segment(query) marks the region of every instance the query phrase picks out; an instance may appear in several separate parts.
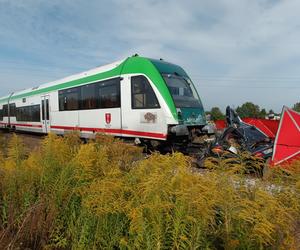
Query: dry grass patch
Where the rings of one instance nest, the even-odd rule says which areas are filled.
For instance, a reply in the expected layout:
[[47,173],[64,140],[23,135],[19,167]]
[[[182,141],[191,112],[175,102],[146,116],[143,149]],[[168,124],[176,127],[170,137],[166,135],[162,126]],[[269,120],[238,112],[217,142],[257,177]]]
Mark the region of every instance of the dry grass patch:
[[190,159],[178,153],[167,155],[154,154],[145,159],[140,148],[126,144],[117,139],[101,135],[84,145],[75,132],[63,138],[51,134],[43,142],[39,149],[28,153],[20,138],[14,136],[9,143],[7,152],[3,152],[4,148],[0,148],[0,248],[63,249],[297,249],[297,238],[300,210],[300,192],[299,163],[295,164],[287,170],[272,169],[267,180],[257,179],[253,181],[244,175],[245,160],[230,166],[235,171],[228,171],[227,164],[234,164],[222,158],[213,170],[204,174],[193,173]]

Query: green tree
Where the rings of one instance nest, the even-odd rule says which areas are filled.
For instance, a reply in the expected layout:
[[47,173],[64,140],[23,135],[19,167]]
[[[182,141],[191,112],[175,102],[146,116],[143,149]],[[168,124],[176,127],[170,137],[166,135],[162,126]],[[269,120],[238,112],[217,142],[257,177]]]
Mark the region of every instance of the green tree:
[[237,114],[242,118],[248,117],[259,118],[260,116],[260,107],[257,105],[256,105],[251,102],[247,102],[243,104],[242,103],[241,107],[239,106],[236,110]]
[[211,111],[209,113],[211,116],[211,120],[221,120],[225,119],[225,116],[220,109],[221,108],[216,107],[212,107]]
[[260,118],[265,118],[267,115],[266,109],[263,108],[260,112]]
[[296,102],[298,103],[294,104],[293,109],[294,110],[298,112],[300,112],[300,102]]

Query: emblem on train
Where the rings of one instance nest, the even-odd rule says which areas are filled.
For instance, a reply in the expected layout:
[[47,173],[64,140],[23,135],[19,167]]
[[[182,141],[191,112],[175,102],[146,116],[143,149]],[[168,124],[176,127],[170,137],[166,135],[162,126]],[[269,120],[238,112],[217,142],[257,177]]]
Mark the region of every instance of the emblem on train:
[[111,122],[111,113],[105,113],[105,118],[106,124],[110,124]]
[[155,123],[157,118],[156,114],[150,113],[152,112],[147,112],[144,116],[144,118],[147,123],[152,123],[150,122]]

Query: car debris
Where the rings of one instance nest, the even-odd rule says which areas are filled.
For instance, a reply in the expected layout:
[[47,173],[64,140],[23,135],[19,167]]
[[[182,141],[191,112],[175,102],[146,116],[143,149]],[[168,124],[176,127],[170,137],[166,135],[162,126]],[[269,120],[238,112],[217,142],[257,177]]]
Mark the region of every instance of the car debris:
[[226,109],[226,120],[227,126],[221,134],[216,139],[214,143],[212,143],[210,153],[211,151],[211,155],[219,154],[224,151],[230,152],[234,154],[238,154],[241,152],[247,151],[251,153],[251,155],[267,160],[266,161],[272,157],[274,143],[272,139],[271,139],[256,127],[243,122],[234,110],[228,106]]
[[273,153],[274,141],[258,128],[250,124],[245,123],[237,114],[233,109],[228,106],[226,109],[226,123],[227,127],[221,132],[220,131],[216,132],[215,128],[211,125],[206,127],[205,129],[208,133],[198,141],[193,143],[189,143],[186,147],[181,147],[179,151],[190,156],[193,160],[193,164],[198,168],[207,168],[206,163],[208,159],[213,160],[217,165],[220,159],[227,159],[228,166],[236,164],[236,165],[245,165],[251,168],[255,165],[264,166],[266,162],[269,162]]

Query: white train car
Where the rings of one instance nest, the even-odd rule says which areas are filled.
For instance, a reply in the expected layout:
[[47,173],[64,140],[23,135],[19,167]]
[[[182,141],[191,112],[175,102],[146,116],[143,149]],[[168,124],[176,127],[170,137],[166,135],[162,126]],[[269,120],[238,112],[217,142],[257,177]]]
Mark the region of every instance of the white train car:
[[25,131],[44,134],[51,132],[62,135],[68,131],[78,130],[83,138],[89,138],[100,132],[121,137],[139,138],[141,140],[156,140],[165,141],[182,137],[189,137],[191,133],[196,131],[200,132],[206,124],[204,110],[198,94],[191,80],[181,67],[161,60],[155,60],[137,56],[133,56],[117,62],[49,83],[11,94],[0,99],[0,127],[12,129],[18,131]]

